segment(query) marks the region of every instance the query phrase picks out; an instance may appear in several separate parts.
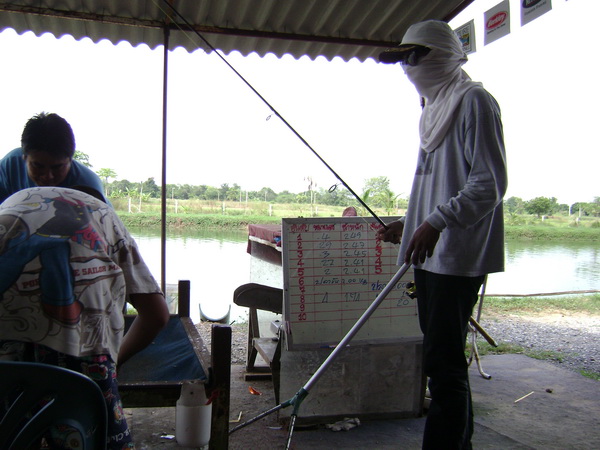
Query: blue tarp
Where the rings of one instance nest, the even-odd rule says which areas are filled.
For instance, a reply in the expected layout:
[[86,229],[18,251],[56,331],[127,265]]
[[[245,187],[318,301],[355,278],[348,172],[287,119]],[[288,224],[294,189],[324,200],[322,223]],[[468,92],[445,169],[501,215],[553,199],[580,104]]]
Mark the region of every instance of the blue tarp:
[[125,363],[118,374],[118,381],[130,383],[135,382],[179,381],[197,379],[206,379],[206,376],[179,317],[172,316],[167,325],[147,348],[137,354]]

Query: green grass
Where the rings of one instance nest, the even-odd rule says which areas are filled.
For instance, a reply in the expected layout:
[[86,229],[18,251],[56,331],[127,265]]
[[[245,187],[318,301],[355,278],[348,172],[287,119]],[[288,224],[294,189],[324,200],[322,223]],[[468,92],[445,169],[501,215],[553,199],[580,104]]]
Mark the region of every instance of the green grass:
[[[499,343],[498,347],[494,347],[485,341],[481,340],[480,342],[478,339],[477,346],[478,352],[481,357],[488,355],[517,354],[522,354],[535,359],[547,361],[554,361],[560,363],[564,361],[564,355],[558,352],[543,350],[529,350],[515,344],[505,343]],[[596,381],[600,381],[600,373],[582,369],[578,371],[582,376]],[[470,341],[467,346],[466,354],[467,358],[470,355],[471,347]]]
[[505,225],[505,234],[507,239],[516,240],[562,240],[595,241],[600,240],[600,228],[593,226],[592,223],[575,227],[557,224],[551,225],[540,223],[536,223],[528,225],[518,226]]
[[[168,229],[216,229],[245,230],[248,224],[280,224],[283,217],[314,217],[309,213],[304,215],[302,211],[286,210],[279,210],[277,215],[258,214],[253,211],[248,211],[244,213],[234,213],[230,210],[226,210],[226,213],[213,212],[197,213],[166,213],[166,225]],[[572,241],[592,243],[600,240],[600,228],[595,228],[588,225],[584,227],[571,228],[567,227],[547,227],[543,225],[530,225],[523,227],[505,226],[506,240],[549,241]],[[160,228],[161,222],[161,216],[159,212],[142,212],[142,213],[118,211],[118,215],[127,227],[149,227]],[[341,211],[329,211],[324,214],[319,214],[318,217],[341,217]],[[386,216],[379,216],[383,221],[387,222]]]
[[[497,347],[494,347],[486,341],[477,341],[477,348],[480,356],[484,356],[490,354],[496,355],[509,354],[525,354],[525,349],[522,347],[515,344],[507,343],[499,343]],[[470,340],[467,345],[467,355],[469,354],[471,347]]]
[[[596,316],[600,315],[600,294],[587,294],[582,295],[547,297],[513,297],[504,298],[487,297],[484,301],[485,316],[492,318],[508,314],[515,315],[555,313],[578,313]],[[512,343],[499,343],[497,348],[491,345],[480,336],[478,336],[477,347],[479,355],[523,354],[529,357],[540,360],[560,362],[564,362],[564,355],[555,351],[528,349]],[[600,380],[600,373],[584,370],[579,370],[581,375],[594,380]],[[467,343],[467,357],[472,349],[470,338]]]
[[[480,357],[487,355],[520,354],[522,354],[535,359],[547,361],[554,361],[560,363],[564,362],[564,355],[558,352],[545,350],[529,350],[519,345],[508,343],[499,343],[498,347],[494,347],[484,340],[478,340],[477,345],[477,349]],[[583,376],[600,382],[600,373],[598,373],[586,370],[580,370],[579,373]],[[469,357],[471,350],[470,340],[467,345],[466,357]]]
[[[168,214],[166,218],[166,226],[170,229],[224,229],[233,230],[246,229],[248,224],[259,223],[264,224],[281,222],[281,218],[247,215],[249,216],[233,216],[213,214],[194,214],[182,215]],[[161,224],[161,216],[153,213],[127,213],[119,212],[119,216],[127,228],[159,228]]]
[[596,315],[600,315],[600,293],[595,294],[555,296],[515,297],[486,297],[484,301],[484,308],[487,314],[504,314],[509,313],[519,315],[529,313],[537,313],[561,311],[574,312]]
[[537,350],[533,351],[525,351],[526,355],[532,358],[540,360],[550,360],[561,363],[564,362],[564,358],[562,354],[554,351],[544,350]]
[[596,381],[600,381],[600,374],[598,373],[588,371],[584,370],[581,370],[580,373],[583,376],[592,379]]
[[[285,204],[256,201],[243,202],[235,201],[196,200],[179,200],[167,199],[167,227],[184,227],[205,229],[225,227],[244,229],[248,223],[280,223],[281,218],[294,217],[340,217],[346,205],[340,206],[300,203],[289,203]],[[506,238],[512,240],[555,240],[600,241],[600,219],[596,217],[583,217],[578,220],[573,216],[559,215],[542,220],[535,216],[527,215],[505,214]],[[111,198],[113,206],[127,226],[160,226],[161,204],[160,199],[149,199],[140,203],[133,199],[131,203],[125,198]],[[385,222],[390,213],[383,208],[372,207],[373,211]],[[360,215],[370,215],[361,207],[357,207]],[[405,210],[398,210],[392,215],[403,215]]]

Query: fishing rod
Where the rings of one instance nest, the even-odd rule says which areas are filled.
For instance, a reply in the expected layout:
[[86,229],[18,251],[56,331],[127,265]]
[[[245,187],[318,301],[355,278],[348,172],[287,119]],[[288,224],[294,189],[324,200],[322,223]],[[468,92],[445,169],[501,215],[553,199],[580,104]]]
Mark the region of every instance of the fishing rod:
[[367,321],[410,268],[411,264],[405,262],[390,280],[344,337],[310,378],[296,393],[293,397],[233,428],[229,432],[230,435],[236,431],[249,425],[270,414],[286,407],[294,406],[291,414],[286,449],[289,449],[295,424],[300,406],[311,390],[335,359],[348,345],[353,338]]
[[[215,47],[196,30],[193,27],[181,13],[171,4],[170,0],[163,0],[163,3],[167,5],[174,14],[199,38],[203,41],[205,45],[219,57],[259,98],[287,127],[330,171],[372,216],[387,230],[389,228],[364,201],[354,191],[340,176],[296,130],[256,89],[219,53]],[[168,13],[158,5],[156,5],[166,14]],[[184,30],[180,27],[182,31]]]

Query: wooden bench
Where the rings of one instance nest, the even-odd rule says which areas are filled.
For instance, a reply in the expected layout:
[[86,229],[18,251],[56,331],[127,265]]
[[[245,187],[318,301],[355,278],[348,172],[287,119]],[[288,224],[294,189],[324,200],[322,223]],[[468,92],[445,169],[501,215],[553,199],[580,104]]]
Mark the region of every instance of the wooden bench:
[[[227,325],[213,325],[211,332],[211,350],[207,348],[190,316],[190,281],[180,280],[178,288],[178,314],[171,314],[169,324],[159,334],[149,346],[134,356],[124,365],[119,373],[119,388],[124,408],[174,407],[180,395],[182,383],[191,379],[202,379],[206,385],[207,395],[214,395],[213,401],[210,448],[227,448],[229,425],[231,364],[231,327]],[[126,330],[131,324],[136,316],[125,315]]]
[[[249,283],[240,286],[235,290],[233,300],[236,305],[249,308],[248,337],[247,345],[246,380],[260,378],[271,377],[274,385],[276,399],[278,403],[281,347],[281,342],[278,329],[275,336],[261,336],[258,315],[259,310],[268,311],[278,314],[282,314],[283,296],[282,289],[272,287],[255,283]],[[256,359],[259,354],[269,366],[256,366]]]

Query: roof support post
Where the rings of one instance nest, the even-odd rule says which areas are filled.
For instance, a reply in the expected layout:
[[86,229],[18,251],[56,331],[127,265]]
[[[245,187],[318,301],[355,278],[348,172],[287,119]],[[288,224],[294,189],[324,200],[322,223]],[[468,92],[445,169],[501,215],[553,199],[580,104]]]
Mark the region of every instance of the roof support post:
[[167,111],[168,97],[167,93],[168,81],[168,59],[170,31],[168,26],[164,26],[164,42],[163,65],[163,100],[162,123],[162,165],[161,198],[161,288],[166,297],[166,224],[167,178],[166,174],[167,156]]

